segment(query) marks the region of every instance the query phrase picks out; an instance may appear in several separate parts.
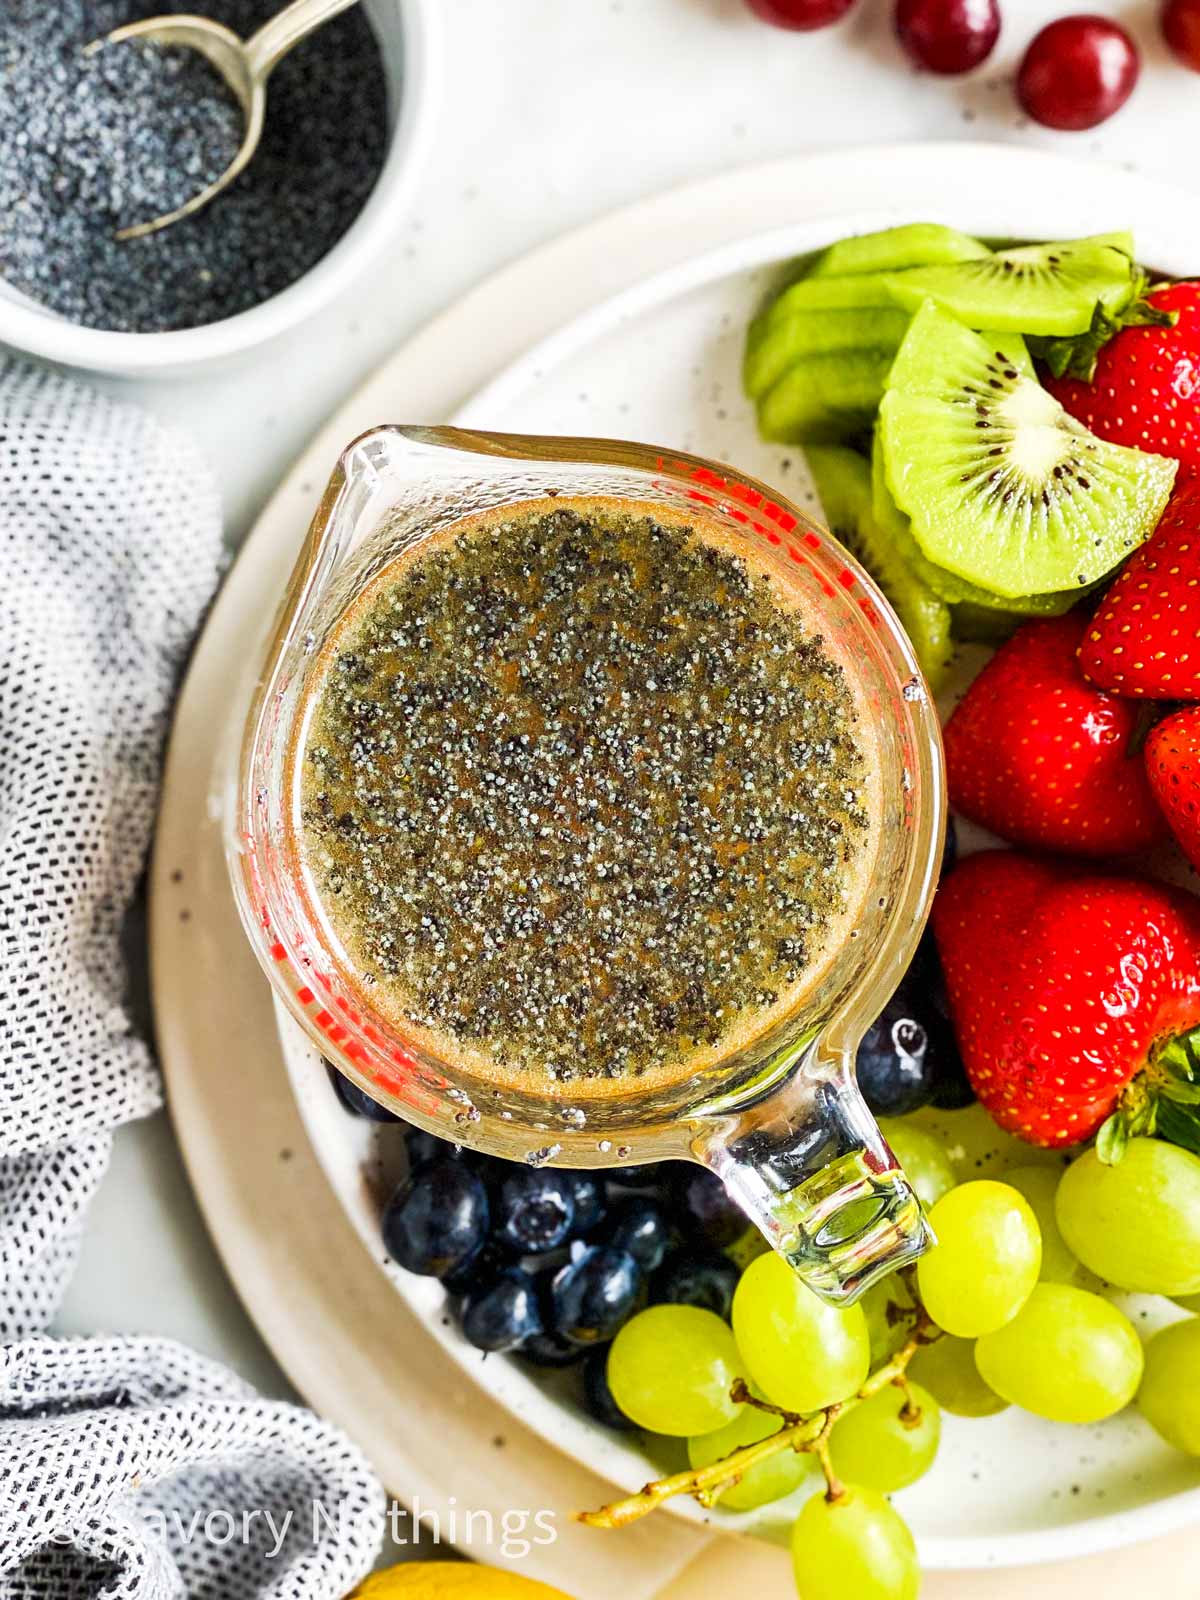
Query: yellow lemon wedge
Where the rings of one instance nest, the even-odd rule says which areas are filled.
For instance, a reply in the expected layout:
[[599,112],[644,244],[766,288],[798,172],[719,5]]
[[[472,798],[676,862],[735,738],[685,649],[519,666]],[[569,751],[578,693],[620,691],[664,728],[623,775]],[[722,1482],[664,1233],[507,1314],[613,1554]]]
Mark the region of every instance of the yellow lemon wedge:
[[402,1564],[369,1576],[347,1600],[572,1600],[561,1591],[506,1570],[460,1562],[419,1562]]

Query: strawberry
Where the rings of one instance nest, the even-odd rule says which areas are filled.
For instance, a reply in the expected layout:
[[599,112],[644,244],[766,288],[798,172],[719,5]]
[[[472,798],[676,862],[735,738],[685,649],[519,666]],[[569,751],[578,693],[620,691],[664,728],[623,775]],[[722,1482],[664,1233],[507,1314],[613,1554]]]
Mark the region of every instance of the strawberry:
[[[1076,346],[1075,356],[1083,355],[1082,367],[1077,359],[1048,357],[1052,368],[1044,377],[1045,384],[1070,413],[1103,439],[1173,458],[1180,462],[1180,482],[1200,469],[1200,282],[1182,282],[1154,289],[1141,304],[1174,319],[1172,325],[1124,325],[1098,351],[1086,348],[1087,334]],[[1054,375],[1065,372],[1090,372],[1090,378]]]
[[1200,870],[1200,708],[1190,707],[1165,719],[1153,728],[1146,742],[1144,757],[1150,784],[1178,844],[1194,867]]
[[1141,850],[1167,833],[1135,746],[1141,715],[1138,705],[1090,685],[1083,677],[1076,656],[1087,620],[1074,612],[1061,617],[1027,622],[1000,648],[973,683],[945,726],[944,739],[950,801],[955,810],[1014,843],[1083,855],[1119,855]]
[[1156,1131],[1194,1148],[1200,1137],[1196,1119],[1200,1009],[1200,901],[1182,890],[1009,851],[989,851],[966,858],[943,882],[932,909],[934,936],[943,965],[952,1019],[968,1076],[978,1097],[999,1125],[1029,1143],[1048,1148],[1073,1145],[1106,1125],[1100,1154],[1114,1159],[1128,1133]]
[[1092,682],[1123,695],[1170,699],[1200,699],[1200,485],[1200,481],[1176,490],[1151,538],[1137,550],[1105,595],[1080,647],[1079,658],[1084,675]]

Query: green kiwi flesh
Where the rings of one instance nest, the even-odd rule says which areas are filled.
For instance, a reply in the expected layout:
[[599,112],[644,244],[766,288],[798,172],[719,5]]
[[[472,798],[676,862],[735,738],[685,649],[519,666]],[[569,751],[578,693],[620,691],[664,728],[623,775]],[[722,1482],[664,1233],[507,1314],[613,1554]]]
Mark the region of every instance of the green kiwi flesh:
[[923,554],[938,566],[1006,599],[1060,591],[1083,591],[1123,561],[1153,530],[1169,495],[1176,470],[1175,461],[1101,441],[1068,414],[1038,382],[1022,339],[1010,333],[976,333],[928,301],[917,313],[890,372],[878,419],[887,482]]
[[759,337],[748,337],[743,372],[744,388],[753,399],[766,392],[796,361],[806,356],[859,348],[894,356],[907,330],[910,315],[894,307],[878,307],[869,309],[848,309],[796,315],[778,324],[767,325]]
[[955,640],[965,644],[975,643],[997,646],[1006,641],[1016,630],[1024,619],[1014,613],[977,606],[973,602],[967,601],[951,606],[952,629]]
[[872,505],[876,523],[885,532],[914,574],[937,596],[953,606],[957,617],[961,608],[992,613],[995,627],[1002,627],[1009,618],[1013,627],[1022,617],[1061,615],[1079,602],[1079,590],[1005,598],[980,587],[928,560],[912,533],[909,520],[896,504],[887,481],[881,434],[877,428],[873,441],[871,462],[872,474]]
[[1075,241],[1020,247],[969,261],[902,272],[889,277],[886,285],[898,305],[914,313],[925,300],[931,300],[970,328],[1035,335],[1069,336],[1090,328],[1097,303],[1110,313],[1124,307],[1133,292],[1132,239],[1126,235],[1106,235]]
[[807,356],[794,363],[758,400],[758,426],[763,439],[795,443],[839,443],[871,429],[893,358],[891,352],[856,349]]
[[790,320],[800,314],[829,311],[878,309],[894,312],[897,308],[895,300],[887,287],[888,275],[880,273],[840,278],[804,279],[790,285],[758,316],[751,322],[749,338],[753,339],[768,328]]
[[873,520],[871,474],[867,460],[851,449],[836,447],[812,447],[804,452],[831,533],[866,566],[891,604],[910,639],[925,676],[935,691],[943,680],[953,652],[949,608],[917,579]]
[[986,256],[989,252],[981,242],[951,228],[935,223],[915,223],[839,240],[818,254],[809,267],[806,275],[811,278],[833,277],[900,270],[911,267],[962,262]]

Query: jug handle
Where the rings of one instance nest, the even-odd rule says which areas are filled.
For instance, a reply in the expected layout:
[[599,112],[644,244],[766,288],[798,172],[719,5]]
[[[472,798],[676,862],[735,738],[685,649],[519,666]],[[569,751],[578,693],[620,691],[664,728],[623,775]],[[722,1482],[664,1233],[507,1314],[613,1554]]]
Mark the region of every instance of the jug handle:
[[919,1202],[861,1096],[853,1075],[854,1051],[835,1048],[818,1037],[786,1061],[776,1063],[764,1088],[732,1104],[707,1106],[693,1122],[692,1155],[716,1174],[761,1233],[821,1298],[833,1304],[850,1305],[877,1280],[920,1257],[935,1241]]

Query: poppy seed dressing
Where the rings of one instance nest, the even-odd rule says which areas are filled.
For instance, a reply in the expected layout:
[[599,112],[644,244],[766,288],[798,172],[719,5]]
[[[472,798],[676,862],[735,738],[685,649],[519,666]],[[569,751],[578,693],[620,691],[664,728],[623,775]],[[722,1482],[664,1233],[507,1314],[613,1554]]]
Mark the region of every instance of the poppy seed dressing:
[[875,772],[855,684],[806,614],[713,523],[613,500],[539,501],[461,523],[386,566],[340,620],[319,661],[293,777],[300,804],[297,849],[309,890],[375,1008],[502,1081],[616,1090],[629,1079],[678,1079],[761,1034],[809,988],[859,910],[875,848]]

